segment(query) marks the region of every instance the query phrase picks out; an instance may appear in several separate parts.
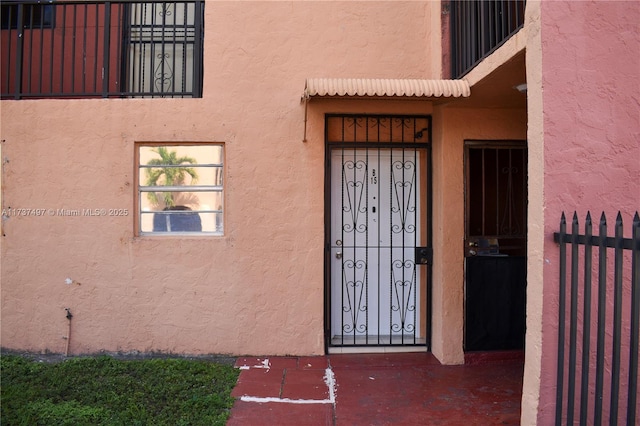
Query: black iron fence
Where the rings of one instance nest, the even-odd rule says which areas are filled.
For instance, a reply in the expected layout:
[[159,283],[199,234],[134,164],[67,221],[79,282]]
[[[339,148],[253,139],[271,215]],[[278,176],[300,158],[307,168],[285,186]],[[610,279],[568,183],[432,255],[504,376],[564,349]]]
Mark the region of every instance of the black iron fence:
[[450,4],[451,52],[452,78],[460,78],[522,27],[524,23],[524,12],[526,0],[452,0]]
[[[631,238],[623,238],[623,221],[619,212],[615,224],[614,236],[608,236],[606,216],[602,214],[599,225],[598,236],[592,235],[592,221],[589,213],[586,217],[583,234],[579,234],[579,223],[575,212],[569,234],[564,213],[561,218],[560,231],[553,236],[560,248],[559,317],[558,360],[556,406],[556,424],[635,425],[637,418],[638,355],[640,315],[640,219],[636,211],[633,222]],[[567,248],[571,253],[569,266],[567,264]],[[612,250],[613,260],[608,257]]]
[[3,1],[1,7],[0,83],[2,99],[116,97],[202,97],[202,46],[204,26],[204,1],[64,1],[48,2],[26,1]]

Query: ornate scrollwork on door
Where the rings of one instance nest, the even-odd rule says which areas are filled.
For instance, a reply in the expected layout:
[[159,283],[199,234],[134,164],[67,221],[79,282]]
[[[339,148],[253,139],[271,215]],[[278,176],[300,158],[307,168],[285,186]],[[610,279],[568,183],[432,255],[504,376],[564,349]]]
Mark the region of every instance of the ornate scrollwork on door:
[[342,307],[343,315],[343,323],[342,328],[344,333],[364,333],[367,331],[366,318],[363,322],[360,316],[365,316],[367,312],[367,297],[366,290],[367,266],[364,260],[347,260],[343,262],[343,303]]
[[416,211],[415,198],[414,192],[415,188],[416,170],[414,161],[394,161],[392,165],[392,200],[391,209],[392,215],[392,222],[395,222],[393,218],[397,216],[399,223],[393,223],[391,228],[394,233],[406,232],[411,233],[415,232],[415,224],[409,221],[414,215]]
[[391,308],[393,312],[392,316],[391,327],[394,332],[405,332],[412,333],[415,329],[415,317],[412,313],[416,312],[416,274],[415,263],[411,260],[396,260],[392,262],[392,301]]
[[365,215],[367,210],[366,187],[368,176],[368,169],[365,161],[345,161],[343,165],[343,204],[342,209],[347,219],[342,227],[345,232],[356,232],[363,233],[367,231],[367,227]]

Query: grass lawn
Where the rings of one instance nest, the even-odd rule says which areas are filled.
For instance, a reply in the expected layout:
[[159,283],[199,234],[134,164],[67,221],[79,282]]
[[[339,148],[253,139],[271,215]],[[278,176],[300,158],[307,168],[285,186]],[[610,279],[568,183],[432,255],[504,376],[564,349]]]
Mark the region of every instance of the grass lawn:
[[106,356],[91,358],[75,358],[53,363],[35,361],[25,357],[3,354],[0,359],[1,367],[1,414],[0,422],[3,426],[28,425],[225,425],[234,400],[230,395],[239,373],[233,366],[204,360],[173,359],[119,360]]

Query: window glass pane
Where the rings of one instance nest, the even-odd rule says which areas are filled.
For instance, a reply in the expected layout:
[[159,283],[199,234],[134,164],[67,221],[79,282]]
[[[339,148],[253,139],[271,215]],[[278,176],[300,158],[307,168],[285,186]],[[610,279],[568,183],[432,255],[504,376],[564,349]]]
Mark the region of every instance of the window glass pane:
[[141,191],[141,211],[159,211],[179,207],[186,207],[192,210],[201,210],[205,211],[212,210],[221,211],[223,207],[223,197],[222,192],[211,191],[191,192],[183,192],[179,191],[173,192],[151,192]]
[[159,165],[185,165],[222,164],[223,160],[222,155],[222,145],[187,145],[173,146],[166,145],[162,146],[140,146],[140,162],[141,166],[150,165],[154,166]]
[[195,165],[185,164],[174,167],[169,166],[159,167],[144,167],[140,169],[139,178],[142,186],[164,186],[169,185],[204,186],[221,186],[223,182],[222,166],[213,165]]
[[158,232],[198,232],[217,233],[221,234],[223,230],[223,214],[210,212],[208,213],[189,211],[167,211],[163,212],[142,212],[141,217],[141,232],[147,233]]
[[223,145],[219,144],[177,145],[139,146],[139,168],[138,172],[139,184],[138,193],[139,197],[140,233],[162,232],[195,232],[222,233],[223,203]]

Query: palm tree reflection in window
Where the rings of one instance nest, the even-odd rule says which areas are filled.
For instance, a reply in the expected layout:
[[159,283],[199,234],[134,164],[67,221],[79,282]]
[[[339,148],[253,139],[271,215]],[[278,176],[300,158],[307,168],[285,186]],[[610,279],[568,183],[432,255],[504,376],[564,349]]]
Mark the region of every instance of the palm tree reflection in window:
[[153,232],[202,232],[201,218],[197,212],[191,212],[191,206],[197,206],[200,202],[194,194],[181,191],[179,187],[191,185],[197,183],[198,175],[195,169],[186,165],[191,164],[197,164],[197,160],[188,156],[179,156],[175,150],[170,151],[165,147],[159,147],[151,150],[158,154],[160,158],[155,158],[148,161],[146,165],[155,167],[146,168],[146,185],[154,187],[165,186],[173,190],[148,192],[147,196],[155,212],[153,223]]

